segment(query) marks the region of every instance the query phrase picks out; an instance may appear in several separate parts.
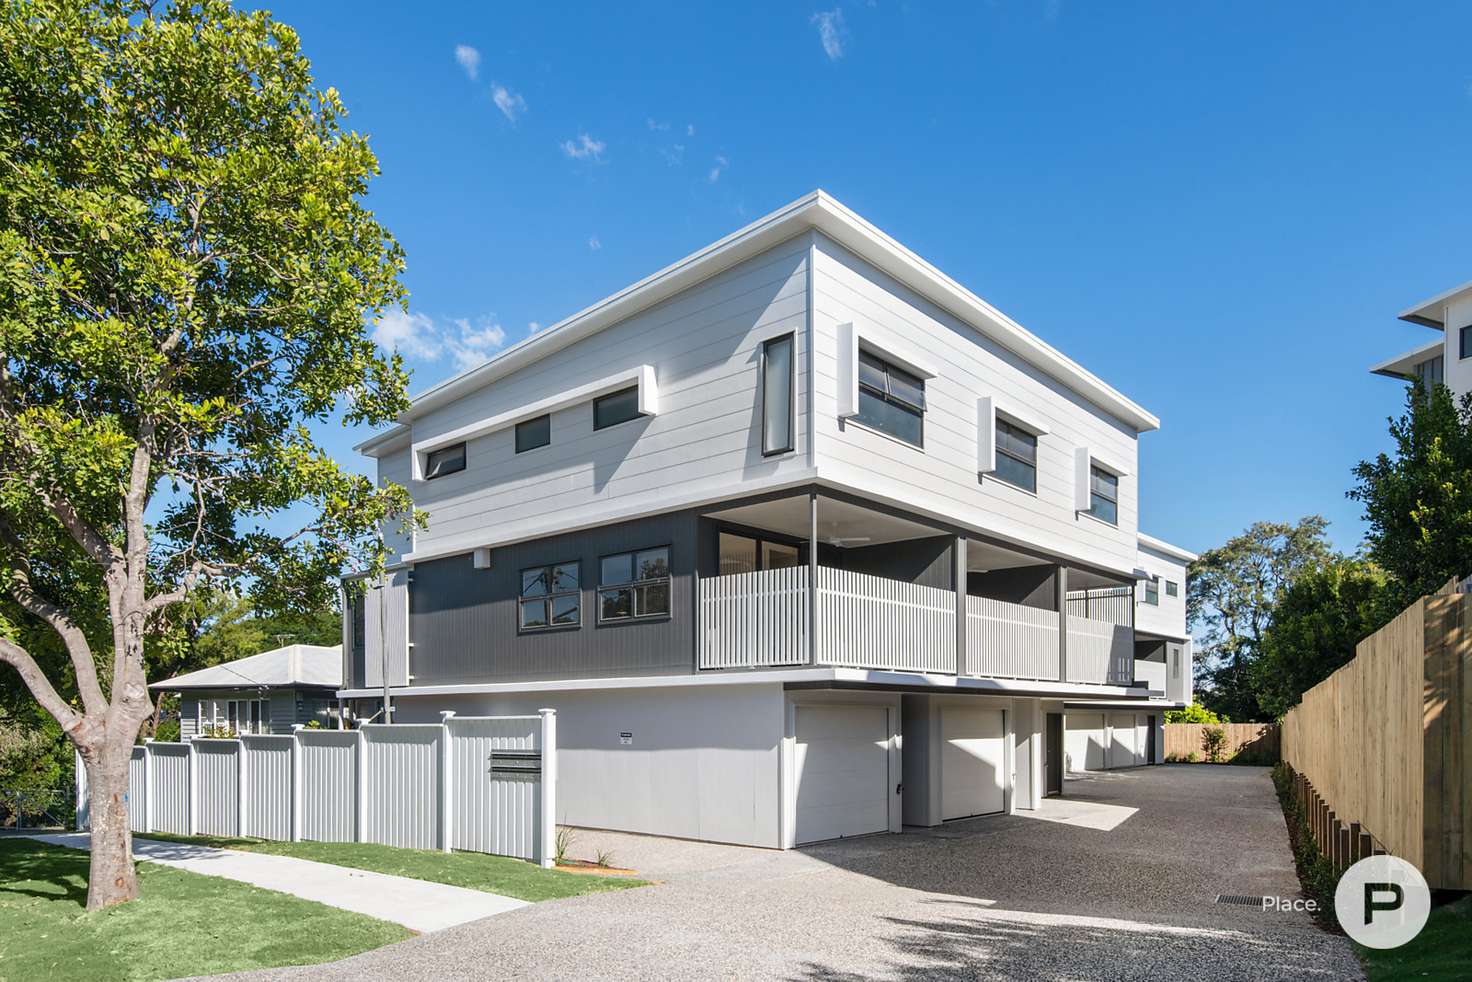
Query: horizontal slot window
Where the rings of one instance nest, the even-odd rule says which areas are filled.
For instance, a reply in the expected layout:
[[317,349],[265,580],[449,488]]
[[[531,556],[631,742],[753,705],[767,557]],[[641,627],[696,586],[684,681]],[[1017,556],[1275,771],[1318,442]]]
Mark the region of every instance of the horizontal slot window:
[[550,415],[543,415],[517,424],[515,428],[515,452],[520,453],[546,446],[550,444]]
[[432,451],[427,456],[425,467],[425,480],[433,479],[465,470],[466,464],[466,444],[462,443]]
[[594,399],[594,430],[601,429],[632,420],[640,416],[638,405],[638,387],[635,386]]

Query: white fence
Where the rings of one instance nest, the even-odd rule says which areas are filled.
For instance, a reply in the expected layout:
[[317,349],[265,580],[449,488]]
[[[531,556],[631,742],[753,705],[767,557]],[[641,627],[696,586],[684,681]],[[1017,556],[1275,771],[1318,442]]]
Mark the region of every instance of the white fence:
[[700,653],[700,668],[766,667],[807,664],[811,656],[809,638],[809,570],[805,565],[705,578],[699,582],[699,602],[702,643]]
[[[130,766],[129,815],[133,831],[291,840],[370,842],[417,849],[466,850],[525,858],[551,867],[555,853],[556,715],[551,709],[537,716],[460,718],[446,712],[440,724],[371,724],[354,731],[296,729],[292,735],[255,735],[234,739],[199,739],[184,743],[148,742],[134,750]],[[86,828],[88,810],[85,768],[77,761],[77,826]]]
[[968,619],[966,675],[1035,680],[1058,680],[1060,659],[1059,617],[1057,612],[983,597],[969,596],[967,600]]
[[956,673],[956,609],[955,592],[846,570],[818,567],[818,664],[906,671]]

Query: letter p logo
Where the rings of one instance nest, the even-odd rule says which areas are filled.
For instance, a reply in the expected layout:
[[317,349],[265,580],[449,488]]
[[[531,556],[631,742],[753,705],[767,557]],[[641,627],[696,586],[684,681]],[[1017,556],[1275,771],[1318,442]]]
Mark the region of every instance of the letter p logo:
[[1404,890],[1399,884],[1390,882],[1366,882],[1363,887],[1364,893],[1364,920],[1367,925],[1373,923],[1375,911],[1387,912],[1401,909],[1404,903]]

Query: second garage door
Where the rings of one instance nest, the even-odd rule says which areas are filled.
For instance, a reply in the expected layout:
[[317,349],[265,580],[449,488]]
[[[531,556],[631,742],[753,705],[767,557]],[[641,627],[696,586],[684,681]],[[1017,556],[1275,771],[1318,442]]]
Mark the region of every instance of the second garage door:
[[863,706],[800,706],[796,708],[795,739],[796,819],[795,840],[799,844],[847,836],[889,831],[889,725],[887,708]]
[[1069,712],[1066,717],[1065,749],[1067,756],[1067,769],[1071,772],[1101,770],[1106,768],[1104,718],[1102,713],[1079,713]]
[[943,820],[1000,812],[1003,808],[1005,734],[1002,710],[946,706],[941,713],[942,747],[941,803]]
[[1109,768],[1132,767],[1141,762],[1142,757],[1137,744],[1136,722],[1134,714],[1113,714],[1110,719],[1112,734],[1112,742],[1108,763]]

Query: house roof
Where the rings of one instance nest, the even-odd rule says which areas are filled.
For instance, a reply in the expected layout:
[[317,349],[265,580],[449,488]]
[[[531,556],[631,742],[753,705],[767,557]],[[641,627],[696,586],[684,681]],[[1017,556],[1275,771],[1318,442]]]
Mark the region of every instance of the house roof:
[[1186,563],[1192,562],[1199,558],[1196,554],[1144,533],[1140,531],[1137,535],[1137,540],[1140,546],[1149,550]]
[[150,684],[149,689],[157,691],[171,691],[189,689],[209,689],[311,686],[340,687],[342,683],[342,646],[289,645]]
[[974,328],[1140,432],[1159,429],[1159,419],[1030,332],[825,192],[817,190],[501,352],[489,361],[438,384],[414,397],[400,424],[361,443],[355,449],[371,456],[397,446],[408,434],[408,422],[587,337],[808,229],[816,229],[946,310]]
[[1416,366],[1443,353],[1444,343],[1442,337],[1437,339],[1412,349],[1402,354],[1386,360],[1371,367],[1370,373],[1406,380],[1414,379]]
[[1445,307],[1450,302],[1472,292],[1472,282],[1468,282],[1423,301],[1401,312],[1397,317],[1402,320],[1439,330],[1445,330]]

